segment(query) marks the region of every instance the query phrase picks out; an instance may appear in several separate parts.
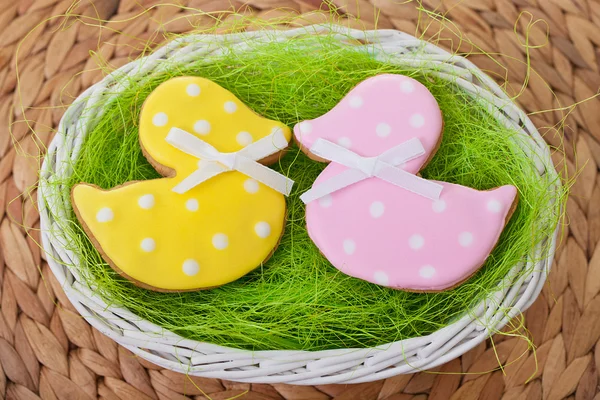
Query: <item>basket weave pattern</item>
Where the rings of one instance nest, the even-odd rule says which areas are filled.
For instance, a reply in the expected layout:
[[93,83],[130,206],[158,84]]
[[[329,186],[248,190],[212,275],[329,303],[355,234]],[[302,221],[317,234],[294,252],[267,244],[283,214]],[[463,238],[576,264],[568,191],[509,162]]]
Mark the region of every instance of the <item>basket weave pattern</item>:
[[[64,17],[43,21],[66,11],[72,0],[0,0],[0,203],[0,399],[170,399],[221,400],[235,397],[249,400],[350,399],[437,400],[489,399],[574,400],[598,398],[600,349],[600,208],[594,206],[600,202],[600,99],[582,102],[573,113],[569,108],[550,113],[536,113],[586,100],[600,89],[598,53],[600,32],[600,5],[594,0],[422,0],[425,8],[446,14],[453,29],[442,29],[419,14],[414,1],[368,0],[332,0],[343,15],[342,23],[359,28],[389,28],[421,33],[440,42],[441,47],[468,52],[477,50],[450,31],[460,30],[483,50],[497,55],[498,64],[477,53],[468,58],[500,81],[508,75],[510,94],[518,93],[526,76],[523,39],[528,28],[530,45],[544,45],[529,52],[535,71],[518,101],[550,144],[566,146],[565,159],[554,153],[556,165],[567,169],[571,177],[581,167],[567,207],[568,219],[548,282],[523,319],[537,348],[536,357],[521,338],[497,335],[468,351],[464,355],[430,371],[354,385],[291,386],[282,384],[254,384],[193,377],[172,372],[139,358],[86,323],[67,298],[36,244],[40,242],[37,208],[26,189],[35,184],[39,167],[32,159],[40,154],[27,122],[22,121],[25,112],[41,143],[47,146],[66,107],[84,89],[103,78],[102,64],[115,69],[138,57],[142,51],[164,41],[163,32],[183,33],[193,29],[191,24],[211,25],[213,18],[195,16],[200,9],[227,22],[237,18],[221,11],[234,8],[263,20],[304,13],[302,24],[326,22],[327,11],[318,0],[247,0],[177,0],[189,9],[171,7],[168,0],[84,0],[71,11],[84,17],[61,28]],[[36,24],[37,28],[18,49],[20,84],[16,81],[17,48],[20,40]],[[521,12],[546,22],[527,27],[528,17],[514,26]],[[564,138],[548,128],[564,120],[567,127]],[[90,56],[90,51],[100,52],[101,57]],[[500,363],[505,367],[489,374]]]
[[[218,56],[222,50],[218,43],[228,43],[232,51],[241,52],[247,48],[249,37],[254,41],[284,41],[299,35],[318,34],[330,29],[337,33],[340,41],[357,38],[376,54],[392,55],[398,64],[424,66],[440,77],[450,80],[473,96],[487,101],[489,110],[503,125],[520,131],[527,140],[523,146],[538,163],[539,174],[551,174],[554,182],[556,175],[547,146],[531,122],[495,83],[470,62],[404,33],[392,30],[362,31],[326,25],[314,25],[309,27],[285,31],[261,31],[215,36],[192,35],[176,39],[149,56],[127,64],[84,92],[67,111],[50,146],[42,169],[39,191],[40,219],[44,248],[50,255],[48,263],[76,309],[95,327],[134,353],[160,366],[192,375],[258,383],[291,383],[305,385],[366,382],[435,367],[461,355],[486,339],[493,331],[502,327],[508,320],[529,307],[541,290],[552,261],[555,235],[540,243],[532,261],[526,260],[513,268],[500,290],[458,321],[430,335],[396,342],[374,348],[319,351],[245,351],[184,339],[134,315],[125,309],[105,304],[81,278],[78,272],[80,261],[77,254],[68,250],[69,244],[61,232],[65,227],[61,224],[70,207],[70,199],[63,198],[60,182],[70,175],[70,166],[77,160],[82,143],[101,113],[99,105],[125,88],[120,77],[127,76],[129,82],[142,78],[164,66],[163,61],[168,58],[170,63],[183,64],[189,60]],[[515,278],[522,268],[528,268],[532,273]],[[100,110],[97,114],[86,112],[91,109]],[[542,253],[542,249],[549,249],[549,253]]]

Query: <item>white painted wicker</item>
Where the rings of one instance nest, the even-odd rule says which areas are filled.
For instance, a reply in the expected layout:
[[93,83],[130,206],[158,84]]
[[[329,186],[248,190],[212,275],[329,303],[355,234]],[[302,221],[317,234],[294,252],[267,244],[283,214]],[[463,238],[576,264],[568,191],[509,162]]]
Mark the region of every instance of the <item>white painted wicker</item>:
[[[492,298],[480,303],[461,319],[430,335],[390,343],[376,348],[317,351],[246,351],[185,339],[142,319],[125,309],[105,304],[78,274],[79,259],[61,233],[65,228],[61,223],[70,207],[70,200],[56,183],[71,175],[70,163],[77,159],[83,141],[102,111],[100,106],[93,112],[84,112],[118,94],[124,87],[117,78],[124,75],[134,79],[142,79],[149,74],[164,67],[164,59],[169,59],[169,65],[186,63],[190,60],[215,56],[223,51],[223,43],[239,52],[247,51],[249,37],[253,41],[291,41],[296,35],[315,34],[330,30],[344,44],[351,38],[362,40],[362,48],[377,57],[383,57],[399,64],[432,68],[432,73],[454,82],[462,90],[484,101],[490,112],[502,123],[522,133],[522,147],[535,161],[540,175],[556,176],[547,146],[529,119],[507,96],[501,88],[469,61],[401,32],[392,30],[362,31],[327,25],[314,25],[309,27],[285,31],[261,31],[227,35],[192,35],[176,39],[149,56],[127,64],[84,92],[65,113],[42,167],[39,190],[39,201],[43,245],[51,268],[72,303],[90,324],[136,354],[162,367],[193,375],[247,382],[300,384],[305,385],[366,382],[435,367],[461,355],[486,339],[491,333],[505,325],[508,320],[529,307],[541,291],[552,262],[557,232],[540,244],[535,254],[513,268]],[[531,272],[524,276],[518,273],[524,268]]]

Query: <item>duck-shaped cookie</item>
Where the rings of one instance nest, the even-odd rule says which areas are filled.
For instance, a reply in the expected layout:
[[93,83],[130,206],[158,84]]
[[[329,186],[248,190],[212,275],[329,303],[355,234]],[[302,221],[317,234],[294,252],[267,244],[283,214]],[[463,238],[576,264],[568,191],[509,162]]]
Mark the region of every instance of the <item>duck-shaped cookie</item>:
[[336,268],[349,275],[384,286],[411,291],[439,291],[451,288],[466,280],[480,268],[493,249],[517,202],[517,192],[514,186],[504,186],[485,192],[454,184],[425,180],[417,175],[437,150],[443,126],[441,111],[433,95],[420,82],[401,75],[380,75],[361,82],[328,113],[314,120],[304,121],[295,126],[294,134],[303,149],[314,159],[332,161],[319,176],[311,189],[300,197],[306,204],[306,222],[309,235],[320,250]]
[[262,164],[276,161],[291,139],[291,132],[284,124],[257,116],[231,93],[213,82],[199,77],[178,77],[162,83],[146,99],[141,112],[139,130],[140,143],[147,159],[165,178],[131,183],[109,190],[103,190],[88,184],[77,184],[72,191],[72,201],[78,219],[107,262],[118,272],[140,286],[159,291],[184,291],[216,287],[237,279],[260,265],[273,253],[283,232],[286,210],[284,194],[288,194],[293,182]]

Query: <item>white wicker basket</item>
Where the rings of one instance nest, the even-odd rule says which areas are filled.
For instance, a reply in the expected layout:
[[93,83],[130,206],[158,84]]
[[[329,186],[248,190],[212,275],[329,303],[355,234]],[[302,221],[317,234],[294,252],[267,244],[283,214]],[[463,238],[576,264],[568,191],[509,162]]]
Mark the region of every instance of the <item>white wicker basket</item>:
[[[375,57],[385,57],[401,65],[434,67],[432,73],[452,81],[469,94],[485,101],[490,112],[503,124],[522,133],[524,150],[535,160],[540,175],[556,176],[547,146],[529,119],[507,96],[499,86],[470,62],[404,33],[392,30],[362,31],[327,25],[313,26],[285,31],[261,31],[227,35],[194,35],[174,40],[151,55],[127,64],[84,92],[65,113],[42,167],[39,190],[39,201],[43,245],[51,268],[71,302],[90,324],[134,353],[162,367],[192,375],[255,383],[286,383],[307,385],[366,382],[435,367],[461,355],[486,339],[492,333],[506,324],[508,320],[529,307],[541,291],[552,262],[557,232],[539,245],[535,255],[514,267],[499,291],[452,324],[430,335],[390,343],[376,348],[317,351],[246,351],[185,339],[142,319],[125,309],[105,304],[81,278],[76,267],[79,263],[78,255],[69,250],[61,229],[70,206],[70,199],[61,194],[64,190],[54,182],[71,175],[70,163],[77,159],[83,140],[97,121],[98,113],[83,112],[119,93],[124,87],[116,79],[125,74],[131,79],[142,79],[149,74],[164,67],[167,57],[169,65],[182,64],[201,57],[205,58],[222,54],[224,42],[238,52],[247,51],[249,38],[255,41],[288,41],[298,35],[315,34],[330,31],[343,43],[349,43],[349,38],[360,39],[363,48]],[[524,268],[532,272],[524,276],[518,273]]]

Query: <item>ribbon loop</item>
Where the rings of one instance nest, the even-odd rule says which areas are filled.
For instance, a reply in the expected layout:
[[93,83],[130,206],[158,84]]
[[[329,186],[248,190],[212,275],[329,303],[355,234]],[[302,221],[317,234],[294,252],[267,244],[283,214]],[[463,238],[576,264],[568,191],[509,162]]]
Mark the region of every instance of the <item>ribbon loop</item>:
[[263,159],[284,149],[289,144],[281,129],[275,129],[271,135],[264,137],[236,152],[226,153],[219,152],[216,148],[187,131],[173,127],[169,132],[166,138],[167,143],[188,154],[199,159],[198,168],[172,189],[177,193],[182,194],[205,181],[210,179],[222,173],[235,170],[244,174],[287,196],[291,191],[294,181],[256,161]]
[[320,157],[337,163],[350,168],[314,186],[299,197],[305,204],[368,178],[375,177],[414,193],[433,200],[438,200],[442,190],[442,185],[429,181],[418,176],[407,172],[397,166],[425,154],[424,147],[418,138],[413,138],[390,149],[376,157],[363,157],[346,148],[321,138],[318,138],[310,149],[312,153]]

